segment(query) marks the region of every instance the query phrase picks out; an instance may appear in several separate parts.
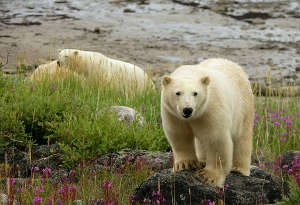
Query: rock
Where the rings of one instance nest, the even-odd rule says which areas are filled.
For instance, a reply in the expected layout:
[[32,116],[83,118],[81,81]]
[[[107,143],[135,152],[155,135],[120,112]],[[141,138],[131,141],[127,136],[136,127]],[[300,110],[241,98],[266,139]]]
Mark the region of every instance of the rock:
[[6,204],[8,199],[7,200],[7,195],[2,193],[0,195],[1,200],[0,198],[1,202],[1,204]]
[[295,70],[297,71],[295,72],[300,72],[300,64],[297,64]]
[[188,6],[195,6],[195,7],[200,5],[200,1],[198,0],[173,0],[174,3],[176,3]]
[[[15,147],[4,148],[0,148],[0,164],[8,163],[10,169],[9,173],[11,177],[18,177],[25,178],[31,176],[31,167],[38,167],[40,174],[44,168],[48,168],[52,169],[51,174],[53,180],[57,180],[63,177],[67,172],[64,166],[63,161],[63,157],[59,147],[57,144],[49,145],[33,146],[31,152],[27,152],[20,150]],[[5,155],[8,157],[5,160]]]
[[130,8],[126,8],[122,11],[125,13],[135,13],[136,11]]
[[112,170],[115,170],[127,162],[131,164],[136,164],[145,165],[149,167],[151,169],[155,171],[162,170],[162,169],[171,168],[173,163],[172,161],[173,157],[172,158],[172,153],[160,152],[159,151],[155,152],[142,150],[136,150],[124,149],[119,152],[115,153],[110,153],[103,155],[99,158],[97,160],[97,165],[100,166],[107,166],[112,168]]
[[129,125],[136,120],[138,120],[138,125],[139,127],[143,125],[144,121],[144,119],[137,111],[132,108],[124,106],[113,106],[109,108],[111,109],[109,110],[117,112],[119,121],[126,121],[128,125]]
[[255,18],[254,20],[253,18],[250,22],[253,24],[257,25],[261,24],[265,24],[265,21],[263,19]]
[[72,202],[76,205],[82,205],[83,203],[83,201],[81,200],[76,200]]
[[298,160],[298,164],[300,161],[300,151],[293,150],[289,150],[291,151],[288,151],[284,153],[277,159],[276,164],[280,166],[276,168],[284,168],[282,167],[287,166],[286,170],[287,169],[291,169],[293,166],[293,161]]
[[31,170],[30,163],[30,159],[28,155],[28,153],[19,150],[15,147],[10,147],[8,148],[0,148],[0,164],[5,164],[6,162],[9,166],[9,170],[10,174],[14,177],[25,177],[30,176],[30,168]]
[[[194,205],[202,204],[214,201],[217,204],[225,204],[236,205],[240,204],[247,205],[273,203],[277,200],[282,199],[282,192],[281,179],[278,177],[270,174],[257,167],[251,167],[251,175],[248,177],[242,176],[238,173],[231,172],[227,178],[225,184],[224,189],[216,188],[206,185],[200,182],[193,177],[192,176],[192,171],[185,171],[177,172],[175,176],[171,169],[166,169],[156,173],[143,182],[135,191],[134,198],[137,202],[141,202],[145,199],[155,200],[155,199],[160,198],[161,202],[165,200],[165,204],[175,204],[179,205],[190,204]],[[161,190],[158,194],[157,190]]]

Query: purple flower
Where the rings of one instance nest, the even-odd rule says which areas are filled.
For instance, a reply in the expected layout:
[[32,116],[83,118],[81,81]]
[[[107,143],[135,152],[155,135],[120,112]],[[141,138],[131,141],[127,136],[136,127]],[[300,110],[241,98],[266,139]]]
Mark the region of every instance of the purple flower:
[[71,189],[72,191],[76,191],[77,190],[77,186],[76,185],[72,185]]
[[143,111],[145,110],[145,106],[143,104],[141,107],[142,112]]
[[54,85],[53,85],[49,88],[54,91],[55,89],[56,91],[56,86]]
[[294,123],[290,120],[288,119],[284,121],[286,122],[285,123],[288,125],[292,125]]
[[44,192],[44,187],[43,186],[39,186],[35,188],[35,190],[34,194],[36,195],[37,192],[41,193]]
[[32,173],[39,171],[39,167],[32,167],[31,172],[34,172]]
[[134,196],[132,195],[130,195],[128,196],[130,203],[133,203],[134,201]]
[[33,83],[30,87],[30,89],[33,89],[34,87]]
[[9,184],[12,185],[15,183],[15,179],[14,178],[10,178],[9,180]]
[[103,187],[104,186],[106,188],[110,188],[112,184],[112,182],[108,181],[104,181]]
[[284,142],[285,142],[287,138],[285,137],[280,137],[280,140]]
[[289,173],[293,173],[294,170],[293,169],[289,169],[288,172]]
[[73,179],[73,177],[74,179],[76,175],[76,171],[74,170],[70,170],[69,175],[69,177]]
[[162,160],[158,157],[156,159],[155,157],[155,162],[158,163]]
[[64,204],[62,200],[61,199],[57,199],[56,202],[58,205],[63,205]]
[[17,190],[15,191],[23,193],[24,192],[24,188],[23,187],[21,188],[17,188]]
[[260,115],[256,115],[255,118],[255,120],[257,120],[261,118],[261,116]]
[[68,191],[68,185],[65,185],[61,187],[60,191],[62,194]]
[[52,205],[52,197],[48,197],[48,205]]
[[51,173],[51,169],[49,168],[44,168],[42,171],[44,177],[50,177]]
[[33,202],[34,205],[38,205],[42,203],[42,198],[39,196],[35,196],[32,202]]
[[265,167],[265,164],[264,163],[260,163],[259,166],[261,168]]
[[96,201],[97,205],[105,204],[104,203],[104,199],[100,198],[102,199],[97,199]]
[[273,121],[272,123],[275,125],[280,126],[280,122],[278,121]]
[[288,167],[288,165],[283,165],[282,167],[283,169],[287,169]]
[[276,118],[278,113],[276,112],[274,113],[272,113],[271,116],[272,118]]
[[144,199],[143,202],[146,203],[151,203],[151,200],[149,199]]

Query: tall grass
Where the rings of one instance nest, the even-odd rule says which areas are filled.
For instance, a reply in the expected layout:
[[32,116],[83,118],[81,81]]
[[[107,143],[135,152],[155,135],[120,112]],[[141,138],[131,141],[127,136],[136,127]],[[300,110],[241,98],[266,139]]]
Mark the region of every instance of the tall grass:
[[[58,143],[64,152],[66,166],[73,167],[78,160],[87,160],[97,155],[109,152],[115,152],[125,148],[167,151],[170,147],[164,135],[161,124],[160,109],[160,89],[148,89],[144,92],[130,93],[116,88],[105,81],[91,81],[87,80],[83,83],[82,79],[75,76],[62,76],[55,80],[43,79],[38,82],[31,82],[21,74],[14,76],[6,76],[0,72],[0,146],[4,147],[13,145],[28,151],[33,144],[49,144]],[[289,150],[300,150],[300,98],[290,93],[284,94],[288,90],[275,95],[271,92],[265,96],[257,95],[256,100],[256,115],[254,121],[253,152],[264,153],[272,160],[276,159],[282,153]],[[129,203],[128,196],[138,184],[152,172],[139,170],[133,171],[127,170],[131,176],[141,176],[133,182],[132,178],[128,179],[122,175],[108,174],[106,171],[87,176],[79,175],[79,181],[68,182],[65,188],[69,190],[68,194],[72,194],[72,186],[76,186],[76,199],[89,200],[105,199],[107,187],[104,186],[104,180],[112,182],[112,188],[109,197],[121,204]],[[62,191],[55,190],[54,184],[43,185],[42,176],[38,181],[27,185],[24,192],[20,191],[18,196],[27,200],[25,204],[33,202],[35,196],[41,196],[45,201],[47,197],[56,197],[52,194],[57,193],[59,197],[63,197]],[[124,122],[120,122],[115,114],[109,108],[114,105],[119,105],[132,107],[142,114],[144,118],[144,125],[139,127],[138,122],[134,122],[129,125]],[[38,195],[35,188],[44,185],[45,191]],[[299,187],[294,189],[299,192]],[[62,183],[60,188],[66,185]],[[47,204],[44,200],[41,204]]]

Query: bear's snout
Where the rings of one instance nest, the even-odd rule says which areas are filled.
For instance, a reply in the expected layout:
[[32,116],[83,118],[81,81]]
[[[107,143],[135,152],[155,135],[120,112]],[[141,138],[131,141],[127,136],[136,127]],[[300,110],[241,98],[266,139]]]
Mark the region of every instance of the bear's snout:
[[192,115],[193,109],[194,108],[189,107],[185,107],[183,110],[183,116],[184,118],[188,118]]

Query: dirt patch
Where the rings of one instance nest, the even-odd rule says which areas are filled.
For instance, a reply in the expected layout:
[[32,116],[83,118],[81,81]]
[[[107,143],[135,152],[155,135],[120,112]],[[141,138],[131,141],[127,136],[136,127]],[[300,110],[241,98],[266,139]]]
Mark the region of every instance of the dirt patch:
[[[128,61],[144,68],[151,68],[153,72],[162,74],[171,71],[180,64],[189,64],[196,63],[211,57],[221,57],[230,59],[242,65],[253,81],[267,83],[265,76],[269,71],[273,84],[299,83],[300,73],[295,71],[300,62],[300,3],[296,0],[285,1],[279,4],[271,0],[260,1],[256,0],[221,1],[163,0],[131,0],[91,1],[87,0],[79,1],[50,1],[42,0],[38,2],[31,0],[21,2],[16,0],[5,0],[0,2],[0,56],[5,57],[8,50],[10,55],[8,64],[1,68],[8,72],[14,72],[17,64],[21,62],[36,65],[57,57],[58,49],[67,48],[75,48],[100,52],[110,57]],[[294,76],[289,78],[283,76]]]

